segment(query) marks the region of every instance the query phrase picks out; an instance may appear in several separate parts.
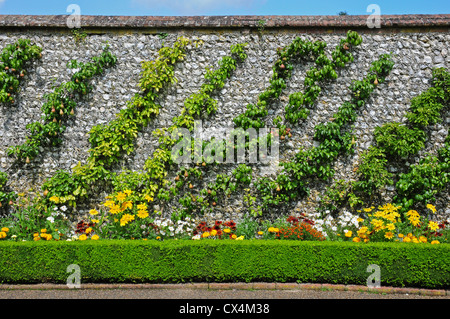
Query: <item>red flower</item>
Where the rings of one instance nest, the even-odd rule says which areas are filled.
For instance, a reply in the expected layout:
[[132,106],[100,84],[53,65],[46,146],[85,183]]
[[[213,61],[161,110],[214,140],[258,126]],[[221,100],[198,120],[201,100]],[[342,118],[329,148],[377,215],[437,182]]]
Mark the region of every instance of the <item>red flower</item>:
[[232,229],[233,230],[235,230],[236,226],[236,224],[232,219],[231,221],[225,222],[224,221],[223,225]]

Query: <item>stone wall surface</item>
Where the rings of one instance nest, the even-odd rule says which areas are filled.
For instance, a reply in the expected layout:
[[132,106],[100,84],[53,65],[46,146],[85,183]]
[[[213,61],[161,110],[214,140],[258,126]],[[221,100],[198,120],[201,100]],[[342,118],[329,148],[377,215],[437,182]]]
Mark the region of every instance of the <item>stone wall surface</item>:
[[[184,62],[176,65],[175,72],[178,82],[167,89],[161,96],[162,113],[137,138],[136,152],[125,158],[116,170],[127,169],[140,170],[157,145],[157,140],[150,134],[155,128],[169,125],[173,117],[178,115],[186,98],[200,88],[207,67],[216,68],[221,57],[229,54],[231,44],[248,43],[246,50],[248,57],[236,70],[216,97],[218,101],[218,112],[202,124],[204,130],[233,126],[232,119],[244,111],[247,104],[256,102],[258,96],[269,84],[277,48],[287,46],[297,37],[326,41],[328,55],[351,28],[361,33],[364,42],[354,51],[355,61],[337,72],[340,78],[325,85],[307,120],[292,127],[293,137],[281,146],[281,160],[291,158],[299,148],[315,145],[312,138],[315,125],[327,121],[342,103],[350,99],[349,86],[353,80],[362,79],[373,61],[385,53],[392,53],[395,66],[385,82],[376,89],[366,105],[360,109],[354,127],[357,142],[355,154],[335,161],[336,179],[352,179],[359,159],[359,154],[373,143],[373,132],[376,127],[391,121],[405,122],[411,99],[429,87],[433,67],[450,68],[450,48],[449,15],[420,18],[408,17],[398,20],[392,17],[379,29],[364,28],[364,17],[335,18],[333,23],[300,17],[281,18],[267,17],[267,27],[261,33],[254,25],[261,17],[240,19],[245,22],[221,23],[218,18],[178,18],[154,19],[133,17],[141,23],[132,23],[125,19],[101,17],[83,20],[88,36],[78,43],[68,28],[64,28],[64,17],[42,18],[0,16],[0,49],[20,38],[27,38],[43,48],[43,58],[31,66],[13,105],[0,105],[0,169],[9,173],[11,187],[18,192],[25,192],[31,187],[37,188],[58,170],[69,170],[79,162],[84,163],[89,151],[88,131],[95,125],[110,122],[138,90],[141,62],[156,58],[158,49],[165,45],[170,46],[180,35],[205,41],[201,47],[190,49]],[[94,89],[87,97],[77,103],[75,117],[69,120],[61,147],[45,149],[39,157],[30,164],[17,167],[13,165],[14,159],[7,156],[6,148],[23,142],[27,135],[26,125],[40,119],[44,94],[51,92],[54,85],[70,80],[71,70],[65,65],[72,59],[84,62],[99,54],[106,43],[118,60],[117,65],[92,81]],[[289,94],[302,90],[305,73],[313,64],[309,62],[298,62],[279,100],[272,104],[266,122],[269,127],[275,115],[283,115]],[[428,128],[429,138],[426,146],[414,160],[416,162],[428,152],[434,154],[443,144],[450,122],[450,114],[443,114],[443,122]],[[217,208],[216,218],[237,218],[245,211],[242,207],[242,193],[229,199],[227,204]],[[289,209],[310,209],[317,206],[321,193],[329,183],[319,183],[312,188],[311,195],[298,203],[293,203]],[[437,206],[446,216],[450,216],[448,192],[440,195]],[[218,172],[230,172],[235,165],[220,165],[210,171],[209,176],[213,179]],[[268,166],[254,165],[255,176],[267,174]],[[387,200],[392,196],[393,188],[387,188],[385,195]],[[89,205],[100,204],[102,194]],[[167,33],[167,37],[162,39],[161,32]]]

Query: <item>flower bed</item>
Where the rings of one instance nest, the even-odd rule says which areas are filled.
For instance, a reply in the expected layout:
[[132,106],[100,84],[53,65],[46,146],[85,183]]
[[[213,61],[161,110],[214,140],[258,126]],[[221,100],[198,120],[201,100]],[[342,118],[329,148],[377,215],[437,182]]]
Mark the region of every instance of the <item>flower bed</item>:
[[108,196],[101,210],[93,209],[80,220],[74,222],[66,215],[67,207],[55,196],[50,198],[51,206],[42,208],[37,204],[30,203],[28,198],[21,193],[16,204],[18,209],[9,217],[0,220],[0,240],[13,240],[17,241],[62,240],[68,241],[77,240],[133,239],[150,240],[188,239],[199,240],[207,239],[226,240],[262,239],[283,240],[336,241],[368,242],[427,243],[435,244],[449,243],[450,233],[449,220],[438,221],[432,220],[437,209],[429,203],[421,215],[415,210],[402,211],[400,206],[396,206],[389,203],[378,208],[370,207],[358,210],[356,215],[346,211],[336,216],[328,213],[324,218],[318,213],[303,213],[295,212],[290,216],[284,216],[272,221],[249,216],[237,222],[230,220],[207,221],[203,219],[189,217],[181,218],[164,218],[156,213],[150,214],[148,204],[154,200],[149,196],[140,196],[129,189],[114,196]]

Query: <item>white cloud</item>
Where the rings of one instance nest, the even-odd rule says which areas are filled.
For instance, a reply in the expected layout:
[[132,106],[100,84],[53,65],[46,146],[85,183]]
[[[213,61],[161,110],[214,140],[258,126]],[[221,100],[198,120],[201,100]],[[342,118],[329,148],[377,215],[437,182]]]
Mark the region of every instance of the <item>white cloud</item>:
[[150,9],[154,9],[156,13],[159,10],[168,10],[172,11],[176,14],[189,15],[194,15],[209,14],[213,11],[220,10],[227,10],[240,9],[249,10],[265,2],[267,0],[132,0],[132,4]]

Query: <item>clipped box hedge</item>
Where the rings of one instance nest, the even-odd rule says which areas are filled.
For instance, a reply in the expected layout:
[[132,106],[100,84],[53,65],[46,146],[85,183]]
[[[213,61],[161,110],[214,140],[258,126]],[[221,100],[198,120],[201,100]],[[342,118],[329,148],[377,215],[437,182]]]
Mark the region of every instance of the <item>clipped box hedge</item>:
[[234,241],[205,240],[197,241],[172,240],[166,241],[101,240],[97,241],[68,242],[62,241],[40,242],[0,242],[0,283],[26,283],[47,282],[66,283],[68,275],[67,268],[71,263],[79,265],[81,272],[81,284],[91,282],[152,282],[169,283],[192,282],[249,282],[253,281],[352,284],[366,284],[371,273],[367,272],[368,265],[375,264],[380,267],[381,285],[435,288],[450,288],[450,244],[435,245],[427,244],[326,242],[260,240]]

